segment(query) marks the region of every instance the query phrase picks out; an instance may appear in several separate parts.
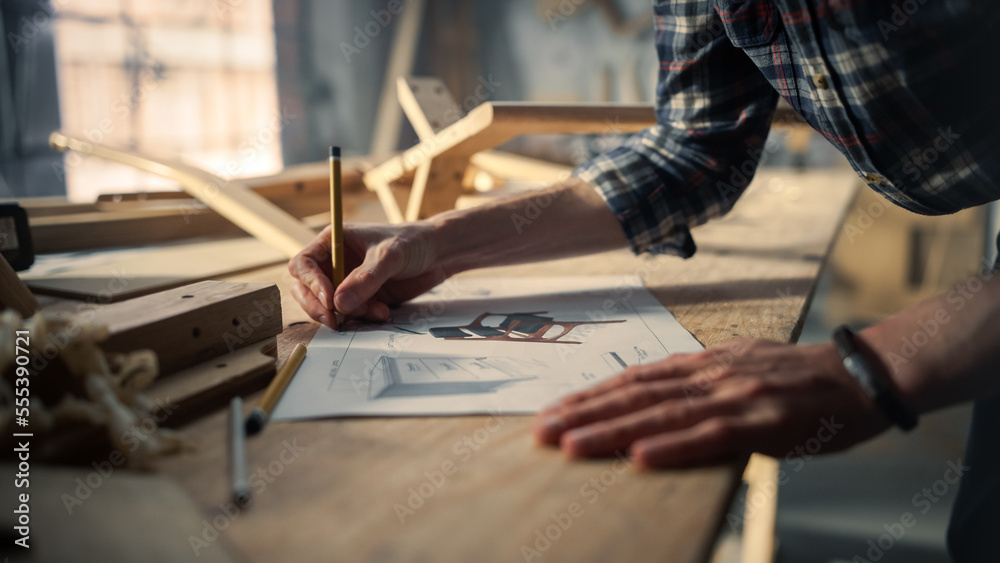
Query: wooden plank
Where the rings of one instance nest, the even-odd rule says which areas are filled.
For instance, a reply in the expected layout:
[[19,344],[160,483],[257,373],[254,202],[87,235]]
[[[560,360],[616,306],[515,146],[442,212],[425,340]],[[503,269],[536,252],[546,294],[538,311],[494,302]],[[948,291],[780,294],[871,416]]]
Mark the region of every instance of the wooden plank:
[[233,396],[252,393],[266,386],[275,373],[276,339],[272,337],[246,348],[218,356],[207,361],[159,379],[142,392],[149,397],[170,406],[170,413],[162,424],[167,427],[177,427],[182,426],[226,406]]
[[[71,204],[63,198],[42,198],[48,201],[25,200],[37,253],[67,252],[125,246],[136,246],[203,237],[228,238],[243,236],[246,232],[211,209],[196,202],[189,194],[182,192],[138,192],[121,194],[102,194],[94,204]],[[319,167],[310,164],[291,167],[279,175],[244,180],[253,191],[297,219],[328,211],[329,181],[324,163]],[[364,187],[361,177],[367,163],[361,159],[348,159],[344,175],[344,203],[346,216],[372,216],[363,209],[371,206],[374,197]]]
[[414,221],[427,218],[441,211],[454,208],[458,198],[463,192],[463,177],[469,162],[469,158],[436,158],[419,167],[415,174],[406,212],[405,220]]
[[37,257],[35,265],[21,277],[34,293],[84,300],[91,303],[113,303],[204,280],[287,262],[285,256],[275,249],[254,238],[237,239],[137,249],[97,252],[84,255]]
[[280,357],[282,362],[287,358],[296,343],[309,341],[318,329],[318,325],[312,322],[294,322],[285,328],[280,342],[271,337],[240,350],[225,354],[157,380],[142,393],[171,406],[171,412],[163,425],[174,428],[184,426],[227,406],[232,397],[239,395],[245,396],[265,388],[276,373],[276,357]]
[[236,179],[224,179],[200,169],[180,163],[167,161],[141,154],[116,150],[54,132],[50,136],[50,145],[60,150],[73,150],[124,164],[177,181],[187,192],[244,230],[280,250],[288,257],[292,257],[314,238],[315,232],[249,189],[246,185]]
[[[743,461],[697,470],[634,472],[609,459],[570,464],[556,451],[531,446],[532,416],[386,419],[344,419],[272,424],[251,444],[249,470],[263,470],[271,480],[265,494],[255,497],[254,517],[236,521],[225,533],[252,561],[293,560],[333,556],[354,561],[523,561],[522,546],[535,549],[540,536],[576,501],[584,512],[540,552],[544,561],[664,561],[690,563],[705,561],[743,469]],[[789,174],[762,171],[730,215],[694,231],[701,250],[694,258],[635,256],[623,251],[558,261],[469,272],[465,276],[639,275],[651,290],[704,345],[713,347],[737,337],[762,337],[784,342],[795,341],[823,261],[859,181],[850,171]],[[217,503],[218,491],[225,488],[223,412],[192,424],[184,431],[200,448],[163,461],[159,468],[176,478],[207,512]],[[282,268],[274,267],[243,278],[281,281]],[[395,505],[407,507],[413,494],[416,508],[401,521]],[[441,479],[436,475],[446,461],[456,464],[453,473]]]
[[32,316],[39,306],[35,297],[3,256],[0,254],[0,310],[9,307],[14,309],[24,318]]
[[379,158],[392,153],[398,149],[399,131],[402,124],[402,114],[393,94],[397,77],[411,74],[420,36],[421,25],[425,9],[425,0],[410,0],[404,6],[402,14],[395,26],[396,30],[384,75],[369,153]]
[[75,203],[69,202],[67,198],[60,196],[49,196],[45,197],[35,197],[4,199],[0,199],[0,203],[16,203],[25,209],[30,219],[41,217],[71,213],[83,213],[97,210],[97,206],[92,203]]
[[231,222],[210,210],[188,207],[123,211],[119,212],[96,212],[39,217],[30,220],[33,241],[37,253],[67,252],[114,246],[132,246],[207,236],[233,237],[245,235],[244,231]]
[[414,170],[425,160],[440,157],[467,157],[479,151],[493,148],[517,136],[527,134],[633,133],[655,124],[653,108],[647,105],[571,104],[542,104],[511,102],[486,102],[476,107],[460,120],[443,129],[431,138],[423,140],[415,146],[373,168],[364,175],[365,184],[370,187],[379,181],[390,182]]
[[83,319],[108,326],[109,334],[102,347],[107,352],[126,352],[138,349],[150,349],[157,353],[161,376],[197,364],[279,334],[282,329],[280,293],[274,284],[255,284],[213,281],[206,281],[110,305],[86,307],[79,311]]
[[574,167],[500,151],[482,151],[473,155],[470,159],[471,164],[494,177],[502,179],[514,179],[534,181],[551,184],[563,181],[570,177]]
[[778,504],[779,476],[779,461],[771,457],[755,453],[751,457],[743,478],[748,484],[743,524],[740,563],[773,563],[776,545],[776,521]]
[[[252,237],[151,247],[143,249],[125,249],[97,251],[67,256],[39,256],[31,270],[23,275],[29,287],[37,293],[102,303],[116,302],[186,284],[286,262],[286,257],[275,249]],[[382,210],[370,193],[364,190],[345,197],[345,216],[356,222],[385,222]],[[319,230],[329,224],[329,187],[325,186],[321,213],[303,218],[302,223]],[[107,245],[120,244],[117,239],[104,239],[90,241]],[[142,232],[141,237],[160,238],[157,233]],[[142,228],[141,221],[135,227]]]
[[443,81],[435,77],[401,77],[397,81],[397,94],[398,100],[408,120],[421,140],[433,137],[437,132],[462,118],[466,114],[453,97]]

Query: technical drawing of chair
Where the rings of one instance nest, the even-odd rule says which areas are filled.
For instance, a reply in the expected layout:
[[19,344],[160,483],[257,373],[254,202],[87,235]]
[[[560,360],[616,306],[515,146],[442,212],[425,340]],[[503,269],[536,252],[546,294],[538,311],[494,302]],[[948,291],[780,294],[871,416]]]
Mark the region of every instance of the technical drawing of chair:
[[[542,316],[546,311],[534,312],[502,314],[483,313],[467,325],[459,326],[430,328],[430,332],[436,339],[478,341],[484,340],[518,342],[559,343],[566,344],[581,344],[577,341],[560,340],[580,325],[620,323],[626,320],[590,321],[560,321],[548,316]],[[483,321],[490,316],[503,316],[504,320],[495,326],[484,325]],[[561,327],[561,332],[555,336],[546,336],[548,332],[556,327]]]

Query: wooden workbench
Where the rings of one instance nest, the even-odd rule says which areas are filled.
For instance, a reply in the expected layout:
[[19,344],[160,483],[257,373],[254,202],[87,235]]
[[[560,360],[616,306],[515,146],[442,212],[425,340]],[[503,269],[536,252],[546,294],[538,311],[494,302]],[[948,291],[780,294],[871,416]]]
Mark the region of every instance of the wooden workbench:
[[[248,461],[255,495],[251,507],[225,517],[229,494],[225,412],[220,411],[182,429],[193,449],[160,461],[157,472],[170,478],[193,498],[202,518],[180,523],[188,535],[176,539],[183,548],[194,538],[213,538],[198,548],[200,559],[225,553],[250,561],[637,561],[706,562],[743,471],[744,459],[718,467],[680,471],[635,472],[619,459],[567,462],[558,451],[533,446],[530,430],[533,417],[504,415],[449,417],[324,420],[273,424],[248,442]],[[632,255],[626,251],[532,265],[469,272],[468,276],[640,275],[655,296],[708,348],[738,337],[767,338],[783,342],[796,340],[822,265],[859,183],[851,172],[762,173],[729,216],[694,231],[699,253],[692,259]],[[295,341],[310,338],[317,325],[296,324],[307,320],[288,292],[285,266],[273,266],[229,278],[238,281],[272,281],[280,286],[286,331],[279,339],[279,357],[287,355]]]

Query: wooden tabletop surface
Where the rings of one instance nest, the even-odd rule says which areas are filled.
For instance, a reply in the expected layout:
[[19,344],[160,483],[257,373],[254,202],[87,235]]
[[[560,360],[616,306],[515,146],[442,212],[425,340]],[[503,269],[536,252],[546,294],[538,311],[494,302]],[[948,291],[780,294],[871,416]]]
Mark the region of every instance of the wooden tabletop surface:
[[[225,412],[218,412],[182,429],[193,449],[162,460],[157,469],[189,493],[205,518],[188,524],[192,537],[213,539],[191,547],[200,551],[227,550],[237,558],[253,561],[638,561],[701,562],[707,560],[741,474],[744,461],[697,470],[636,472],[619,458],[570,463],[557,451],[532,445],[530,416],[483,416],[323,420],[272,424],[248,442],[248,460],[254,499],[249,508],[227,515],[229,497]],[[796,340],[821,268],[859,183],[851,172],[761,173],[730,215],[694,231],[699,253],[692,259],[632,255],[625,251],[533,265],[475,271],[467,276],[640,275],[651,291],[703,345],[709,348],[737,337],[767,338],[784,342]],[[235,276],[231,280],[276,282],[281,289],[285,331],[278,339],[281,360],[296,342],[310,339],[315,330],[288,293],[286,268],[277,266]]]

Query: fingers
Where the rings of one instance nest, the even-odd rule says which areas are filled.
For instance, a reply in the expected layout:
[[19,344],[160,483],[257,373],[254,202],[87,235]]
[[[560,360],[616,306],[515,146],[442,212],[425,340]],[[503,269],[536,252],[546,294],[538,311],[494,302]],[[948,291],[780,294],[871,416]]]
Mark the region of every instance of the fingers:
[[562,406],[576,404],[587,401],[611,391],[634,384],[652,381],[684,377],[689,375],[710,360],[710,351],[693,354],[674,354],[663,360],[652,364],[630,367],[620,374],[585,390],[568,396],[561,399],[558,404],[545,410],[556,409]]
[[326,228],[318,237],[289,262],[288,269],[291,275],[308,289],[323,307],[328,310],[332,308],[334,291],[330,276],[332,265],[329,260],[329,232]]
[[389,319],[389,307],[384,303],[373,301],[368,306],[364,317],[372,321],[383,322]]
[[588,457],[607,454],[628,448],[636,441],[650,436],[672,432],[690,427],[710,418],[728,416],[738,412],[741,407],[737,401],[703,400],[693,402],[669,400],[639,411],[606,421],[577,428],[563,434],[560,443],[561,447],[570,458]]
[[693,426],[678,431],[646,437],[633,443],[631,450],[631,456],[639,468],[685,467],[717,463],[756,451],[752,438],[760,432],[751,421],[736,417],[721,417],[703,421]]
[[391,238],[375,246],[368,251],[362,264],[349,273],[336,290],[334,304],[337,310],[345,314],[353,314],[360,305],[373,298],[376,294],[389,279],[401,272],[404,262],[403,252]]
[[615,417],[640,410],[662,401],[682,396],[682,380],[667,380],[638,383],[625,387],[617,387],[606,393],[582,402],[556,406],[541,413],[535,427],[536,441],[541,444],[558,444],[563,432],[598,421]]
[[334,326],[335,320],[329,309],[323,306],[309,288],[297,280],[291,280],[290,287],[293,296],[307,314],[313,319],[331,328],[337,328]]
[[[336,322],[334,313],[323,306],[312,292],[304,285],[296,280],[292,280],[289,285],[293,296],[307,314],[314,320],[336,330]],[[376,322],[383,322],[387,320],[389,315],[389,309],[384,303],[378,302],[364,303],[357,308],[352,316]]]

